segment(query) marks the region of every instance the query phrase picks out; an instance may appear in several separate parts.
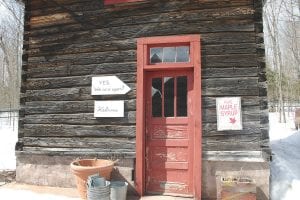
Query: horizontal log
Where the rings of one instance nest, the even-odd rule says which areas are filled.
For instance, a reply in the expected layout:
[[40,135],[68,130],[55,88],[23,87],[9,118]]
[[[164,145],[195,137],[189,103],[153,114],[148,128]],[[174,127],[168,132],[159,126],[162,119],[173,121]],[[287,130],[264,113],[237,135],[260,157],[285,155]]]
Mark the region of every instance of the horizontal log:
[[133,15],[121,17],[113,13],[105,13],[100,11],[90,12],[85,12],[84,16],[81,12],[73,12],[67,11],[46,15],[33,16],[28,24],[33,28],[46,27],[52,26],[50,28],[57,25],[66,24],[66,27],[71,26],[74,28],[77,23],[77,30],[83,26],[96,28],[105,27],[128,26],[138,24],[144,24],[155,23],[159,18],[159,21],[164,23],[169,22],[175,22],[177,23],[183,21],[193,22],[194,21],[206,21],[232,19],[241,19],[250,18],[254,15],[254,10],[252,5],[247,6],[231,7],[213,9],[202,9],[190,10],[186,11],[182,10],[174,12],[166,12],[166,11],[147,14],[141,13],[143,15]]
[[29,68],[26,74],[28,79],[29,78],[41,78],[60,77],[84,75],[89,75],[93,74],[95,75],[114,74],[121,73],[136,72],[136,62],[131,62],[129,63],[105,63],[86,65],[73,65],[71,64],[66,66],[50,67],[43,67]]
[[32,56],[38,57],[36,56],[46,55],[57,54],[55,55],[68,54],[73,54],[86,53],[93,52],[112,51],[131,50],[136,49],[136,39],[115,40],[102,42],[101,41],[97,42],[93,41],[90,37],[88,41],[83,42],[75,41],[74,42],[69,44],[65,43],[55,43],[47,44],[35,45],[31,47],[31,48],[24,52],[26,56],[27,55]]
[[204,160],[213,161],[226,161],[245,162],[267,162],[270,160],[265,157],[263,152],[261,151],[255,151],[249,150],[247,151],[203,151],[202,157]]
[[[32,10],[40,9],[45,11],[45,9],[54,7],[58,5],[63,6],[71,6],[73,4],[86,3],[91,1],[87,0],[81,0],[83,1],[77,0],[56,0],[55,2],[51,1],[47,1],[45,2],[37,0],[31,0],[31,1],[26,3],[27,7],[28,5],[31,11]],[[59,6],[58,9],[61,9]]]
[[[98,158],[111,159],[113,160],[121,158],[135,158],[135,151],[131,150],[123,149],[112,149],[109,151],[102,148],[59,148],[33,147],[29,147],[25,146],[22,151],[16,151],[16,155],[20,156],[24,155],[28,155],[30,156],[34,155],[49,156],[71,156],[76,158],[80,157],[81,158]],[[35,161],[31,161],[32,164]],[[20,159],[20,157],[17,158]]]
[[68,125],[62,124],[58,125],[52,124],[25,124],[23,130],[25,138],[26,137],[82,137],[112,137],[110,138],[118,137],[122,137],[131,138],[135,137],[135,126],[119,126],[115,125],[111,126],[105,125],[94,125],[90,126],[82,125]]
[[257,66],[256,54],[239,54],[229,55],[231,54],[226,55],[222,54],[224,55],[212,55],[202,56],[202,58],[203,66],[207,68],[208,67],[226,67],[230,66],[235,67],[250,67]]
[[[33,102],[26,102],[25,109],[25,114],[29,115],[30,114],[46,114],[46,113],[50,114],[54,113],[58,114],[79,113],[94,113],[94,102],[96,101],[35,101]],[[125,112],[132,111],[136,109],[136,101],[137,100],[134,99],[130,100],[125,100],[124,103],[124,108]]]
[[[21,139],[25,147],[37,147],[60,148],[97,148],[102,151],[114,151],[114,149],[128,149],[135,152],[135,139],[113,138],[89,138],[83,137],[77,138],[47,137],[25,137]],[[222,150],[228,151],[233,150],[241,151],[244,150],[250,150],[252,147],[252,150],[256,150],[260,149],[260,136],[251,135],[246,137],[242,136],[227,137],[223,138],[217,137],[209,137],[203,138],[202,142],[203,146],[203,150],[211,150],[214,148],[215,151]]]
[[259,135],[235,135],[229,136],[231,135],[227,136],[220,136],[204,137],[202,140],[202,147],[204,151],[246,151],[244,150],[260,151],[261,149],[261,145],[260,147],[261,141],[261,136]]
[[61,12],[61,10],[68,10],[74,12],[79,12],[83,10],[90,12],[99,12],[94,14],[98,14],[107,13],[107,15],[115,15],[123,17],[134,14],[139,15],[146,13],[150,13],[149,14],[163,11],[167,12],[183,10],[203,9],[207,9],[227,7],[237,7],[247,5],[253,5],[253,2],[246,0],[232,0],[230,1],[222,0],[202,1],[204,2],[185,0],[178,0],[170,2],[171,1],[160,0],[142,1],[135,4],[130,3],[115,7],[113,6],[107,6],[103,7],[102,1],[94,0],[84,0],[80,2],[72,1],[68,0],[64,1],[59,0],[54,2],[49,1],[45,3],[38,2],[30,3],[30,10],[33,16],[45,15]]
[[59,147],[70,148],[95,148],[104,149],[101,151],[113,151],[113,149],[129,149],[133,151],[134,151],[135,147],[135,139],[117,138],[97,138],[75,137],[71,138],[55,137],[25,137],[21,139],[25,147],[27,146],[32,147],[48,147],[55,148]]
[[91,38],[93,35],[93,39],[102,41],[119,40],[131,38],[136,38],[143,37],[151,35],[152,36],[166,35],[175,34],[192,34],[196,32],[199,33],[207,33],[230,32],[254,32],[254,25],[252,19],[248,20],[234,20],[199,22],[190,23],[187,27],[187,22],[181,22],[175,23],[171,22],[161,23],[152,23],[145,25],[146,24],[128,26],[114,27],[100,29],[96,29],[92,31],[85,31],[65,33],[50,35],[37,38],[38,37],[29,37],[29,45],[42,43],[45,44],[58,42],[56,43],[70,42],[75,40],[79,40],[83,38]]
[[202,128],[203,132],[202,133],[203,137],[218,136],[220,136],[220,138],[225,137],[227,137],[231,135],[257,135],[262,134],[262,132],[260,128],[260,122],[258,121],[252,121],[248,122],[243,122],[243,129],[241,130],[233,130],[221,131],[217,131],[217,123],[203,123],[203,127]]
[[[68,77],[48,78],[39,78],[29,79],[29,77],[26,81],[26,89],[29,90],[52,89],[61,88],[66,88],[82,86],[91,86],[91,78],[98,75],[91,76],[93,75],[89,75],[87,76],[80,76]],[[122,74],[105,74],[106,76],[113,75],[117,76],[119,79],[126,83],[130,83],[136,82],[136,78],[135,73],[124,73]]]
[[217,55],[236,54],[255,54],[256,52],[256,44],[254,43],[234,43],[230,44],[226,44],[208,45],[203,45],[202,47],[202,51],[201,53],[205,55]]
[[73,101],[94,100],[109,100],[113,99],[114,100],[135,99],[136,97],[136,88],[135,83],[129,83],[127,84],[131,89],[127,94],[123,95],[116,95],[110,96],[112,95],[92,96],[91,93],[91,87],[83,87],[61,88],[55,89],[35,90],[27,90],[26,93],[26,100],[27,102],[34,101]]
[[25,124],[59,124],[80,125],[122,125],[135,124],[135,119],[136,115],[134,110],[129,112],[125,112],[123,118],[95,118],[93,114],[94,113],[66,114],[44,114],[26,115],[24,119],[22,120],[21,118],[21,122]]
[[239,77],[241,78],[223,78],[213,79],[213,78],[202,80],[202,95],[207,96],[258,96],[259,89],[258,88],[258,78],[256,77],[249,77],[245,78]]
[[76,65],[86,65],[90,64],[109,63],[131,62],[136,60],[136,51],[134,50],[130,50],[128,51],[118,51],[104,52],[82,53],[78,55],[69,54],[67,55],[42,56],[40,57],[29,57],[28,60],[28,64],[30,68],[44,66],[42,67],[66,66],[71,64]]
[[213,67],[215,68],[209,67],[211,68],[203,68],[202,71],[202,78],[206,78],[204,79],[211,78],[222,78],[241,77],[257,77],[258,73],[258,68],[256,67],[229,67],[225,68],[221,67]]
[[[91,126],[83,125],[77,125],[55,124],[25,124],[22,130],[25,137],[76,137],[80,136],[89,137],[135,137],[135,126],[123,126],[111,125],[113,126],[107,125],[95,125]],[[243,122],[243,130],[227,131],[217,131],[217,123],[204,123],[203,126],[202,133],[203,137],[218,136],[222,137],[226,137],[230,135],[246,135],[261,134],[261,129],[258,127],[260,126],[259,122]]]
[[[83,37],[79,40],[75,40],[65,41],[63,43],[59,42],[54,42],[47,44],[42,43],[36,44],[31,44],[29,50],[25,52],[32,53],[45,53],[52,54],[56,52],[62,52],[69,53],[78,51],[82,51],[81,49],[83,46],[83,52],[86,47],[95,51],[102,51],[105,49],[115,50],[115,48],[126,49],[132,49],[131,45],[137,45],[133,42],[136,40],[131,38],[120,40],[115,39],[111,41],[104,41],[98,38],[92,37]],[[256,37],[255,33],[251,32],[222,32],[218,33],[201,33],[201,45],[213,45],[243,43],[255,43]],[[111,47],[107,47],[106,44],[111,44]],[[72,46],[74,48],[72,51]]]

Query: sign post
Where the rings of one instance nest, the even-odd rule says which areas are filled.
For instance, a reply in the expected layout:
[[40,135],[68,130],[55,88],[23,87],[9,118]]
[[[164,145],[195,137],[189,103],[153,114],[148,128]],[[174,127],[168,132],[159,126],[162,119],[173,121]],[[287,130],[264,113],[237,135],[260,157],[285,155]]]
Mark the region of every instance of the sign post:
[[217,129],[218,131],[229,130],[241,130],[243,129],[242,125],[241,104],[241,98],[239,97],[225,97],[223,98],[217,98],[216,100],[217,114]]

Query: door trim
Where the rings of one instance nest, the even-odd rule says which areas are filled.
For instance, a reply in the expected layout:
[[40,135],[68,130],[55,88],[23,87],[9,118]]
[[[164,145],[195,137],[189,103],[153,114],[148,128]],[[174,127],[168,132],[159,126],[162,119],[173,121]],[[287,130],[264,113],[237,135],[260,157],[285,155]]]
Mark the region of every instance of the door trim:
[[[194,141],[194,152],[193,169],[194,177],[193,181],[194,185],[193,192],[195,199],[201,199],[202,156],[202,127],[201,104],[202,106],[201,97],[201,68],[200,35],[186,35],[182,36],[165,36],[157,37],[139,38],[137,41],[137,80],[136,125],[136,165],[135,178],[136,190],[141,197],[145,194],[145,122],[146,118],[145,111],[146,92],[144,92],[146,88],[146,72],[149,71],[166,70],[183,69],[183,70],[188,68],[193,70],[194,81],[193,90],[193,99],[197,99],[197,101],[193,101],[194,120],[191,126],[194,131],[194,136],[191,141]],[[152,45],[160,45],[165,46],[173,44],[188,44],[190,47],[190,61],[186,63],[181,63],[167,64],[169,63],[150,65],[148,63],[149,47]]]

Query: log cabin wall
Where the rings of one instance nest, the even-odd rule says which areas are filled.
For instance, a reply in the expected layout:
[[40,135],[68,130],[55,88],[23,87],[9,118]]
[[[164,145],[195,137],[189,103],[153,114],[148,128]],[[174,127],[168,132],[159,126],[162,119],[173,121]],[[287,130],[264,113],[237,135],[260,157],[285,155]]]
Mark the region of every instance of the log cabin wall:
[[[257,0],[147,0],[139,2],[104,6],[102,0],[26,0],[22,87],[19,140],[16,147],[18,160],[22,163],[26,156],[68,156],[72,158],[84,156],[135,159],[136,54],[136,39],[142,37],[193,34],[201,34],[202,78],[203,159],[208,160],[217,160],[221,157],[230,161],[261,160],[267,162],[270,154],[268,142],[268,120],[262,22],[262,2]],[[217,131],[216,98],[225,96],[242,96],[243,131]],[[128,94],[113,96],[91,96],[91,76],[116,75],[132,89]],[[125,118],[93,118],[94,100],[105,100],[125,100]]]

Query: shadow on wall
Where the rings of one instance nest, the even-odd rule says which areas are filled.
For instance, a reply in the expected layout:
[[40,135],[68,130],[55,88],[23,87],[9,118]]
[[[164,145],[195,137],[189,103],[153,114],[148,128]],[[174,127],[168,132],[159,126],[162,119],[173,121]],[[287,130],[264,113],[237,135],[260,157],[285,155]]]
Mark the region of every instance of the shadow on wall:
[[111,180],[114,181],[123,181],[128,183],[127,196],[131,196],[130,197],[129,199],[134,200],[138,200],[139,198],[137,193],[135,189],[134,182],[134,181],[129,179],[132,177],[132,172],[133,174],[132,168],[122,167],[116,166],[118,167],[115,167],[112,173]]

